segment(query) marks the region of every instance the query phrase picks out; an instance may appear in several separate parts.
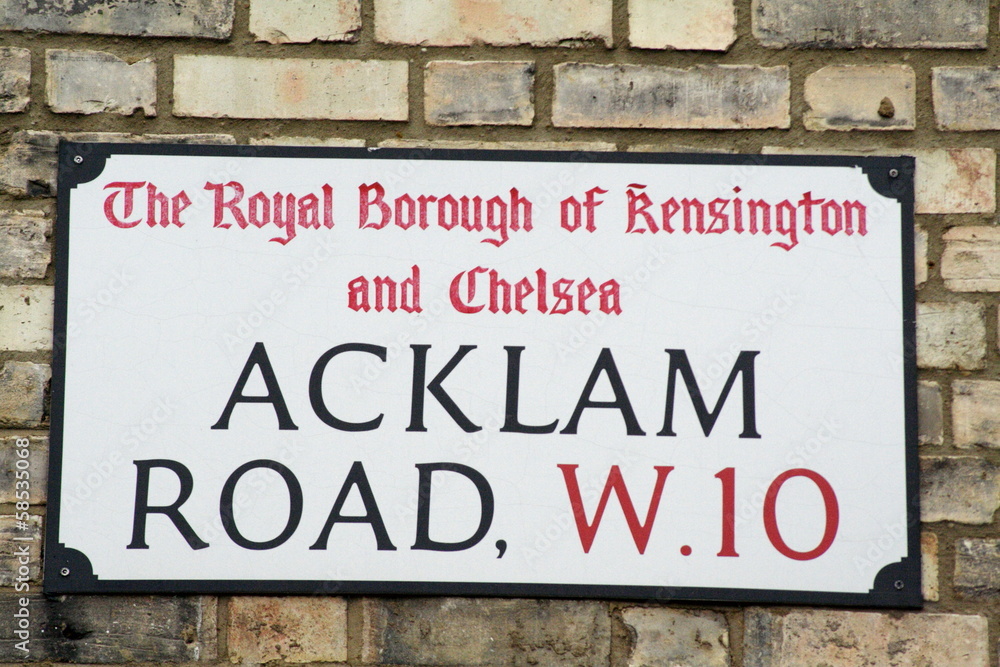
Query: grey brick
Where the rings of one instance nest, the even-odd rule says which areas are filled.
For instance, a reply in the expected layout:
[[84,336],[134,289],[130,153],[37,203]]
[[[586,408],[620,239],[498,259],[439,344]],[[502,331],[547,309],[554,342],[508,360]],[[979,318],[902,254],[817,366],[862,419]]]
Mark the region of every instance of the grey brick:
[[43,211],[25,213],[16,213],[0,212],[0,278],[43,278],[51,259],[51,251],[47,236],[51,231],[51,223]]
[[484,667],[490,665],[567,667],[574,666],[606,667],[609,659],[611,634],[607,605],[591,601],[472,599],[461,598],[397,599],[365,600],[362,661],[368,664],[430,664],[444,666]]
[[19,608],[18,597],[0,597],[0,660],[9,661],[99,663],[166,662],[185,662],[214,659],[217,653],[216,604],[214,598],[157,596],[153,597],[134,597],[74,596],[50,599],[31,595],[29,606],[31,630],[30,652],[27,657],[13,646],[17,640],[12,631],[15,611]]
[[0,427],[15,428],[23,427],[32,428],[39,426],[42,422],[45,405],[45,390],[51,376],[50,366],[28,362],[6,361],[0,370]]
[[917,613],[896,614],[861,611],[821,610],[792,610],[786,615],[752,607],[745,612],[744,667],[842,667],[868,665],[890,667],[946,666],[987,667],[989,659],[988,619],[977,615]]
[[14,113],[23,111],[28,107],[30,100],[31,55],[29,50],[24,48],[2,47],[0,51],[0,113]]
[[1000,67],[991,66],[987,67],[932,67],[932,87],[934,110],[938,128],[944,130],[974,131],[1000,129]]
[[35,31],[61,33],[83,33],[130,36],[173,36],[223,39],[229,37],[232,30],[234,11],[234,0],[172,0],[168,2],[135,0],[5,0],[0,1],[0,30],[19,31]]
[[937,445],[943,444],[943,410],[940,384],[934,382],[921,380],[918,384],[918,444]]
[[564,127],[649,128],[672,129],[745,129],[786,128],[790,125],[789,106],[789,73],[787,67],[762,67],[750,65],[705,65],[684,69],[655,66],[565,63],[555,66],[555,88],[553,108],[553,125]]
[[880,0],[876,2],[831,2],[827,0],[754,0],[752,6],[753,34],[766,47],[784,48],[789,46],[823,48],[877,47],[882,48],[986,48],[989,17],[989,0]]
[[534,79],[534,63],[517,61],[491,62],[434,61],[428,64],[425,71],[425,118],[429,125],[531,125],[534,117],[532,94]]
[[962,538],[955,542],[955,589],[961,596],[969,598],[1000,598],[1000,540],[994,539]]
[[1000,467],[984,458],[971,456],[950,456],[932,457],[926,456],[920,458],[920,506],[921,520],[929,523],[945,521],[977,525],[990,524],[1000,504]]
[[955,445],[961,448],[975,447],[1000,448],[1000,415],[997,408],[1000,403],[1000,382],[987,380],[956,379],[952,385],[952,396],[953,438]]
[[106,112],[129,115],[140,108],[147,117],[156,116],[156,65],[151,59],[145,59],[131,64],[109,53],[94,51],[50,49],[46,51],[46,101],[54,113],[67,113],[90,114]]
[[983,307],[978,303],[917,303],[917,361],[920,368],[934,368],[972,370],[983,368],[985,364],[986,336]]
[[45,411],[45,390],[53,371],[45,364],[36,364],[26,361],[7,361],[0,370],[0,426],[8,428],[33,428],[41,424]]

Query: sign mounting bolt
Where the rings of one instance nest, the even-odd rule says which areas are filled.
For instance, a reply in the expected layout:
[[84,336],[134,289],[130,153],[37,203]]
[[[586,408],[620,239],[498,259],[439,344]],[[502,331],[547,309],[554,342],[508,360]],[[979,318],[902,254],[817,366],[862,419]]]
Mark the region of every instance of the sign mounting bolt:
[[903,581],[901,580],[895,580],[894,585],[895,589],[899,590],[903,589],[905,585]]
[[81,164],[83,161],[83,157],[79,155],[78,155],[73,158],[73,159],[76,164]]
[[890,178],[894,178],[898,177],[899,173],[900,172],[896,169],[890,169],[888,173],[888,174]]
[[60,571],[61,576],[65,577],[70,575],[70,569],[67,567],[63,567]]

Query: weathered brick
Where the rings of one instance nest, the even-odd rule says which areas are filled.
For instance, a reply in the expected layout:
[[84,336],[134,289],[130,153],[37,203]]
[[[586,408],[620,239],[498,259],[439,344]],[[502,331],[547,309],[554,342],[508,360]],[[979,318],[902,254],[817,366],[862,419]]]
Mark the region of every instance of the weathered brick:
[[[38,582],[41,578],[42,521],[40,516],[30,515],[26,520],[20,521],[13,515],[0,515],[0,586],[13,588],[16,578],[23,582],[27,574],[27,581]],[[28,550],[27,563],[23,562],[24,557],[23,552],[24,547]]]
[[471,140],[434,140],[412,139],[388,139],[379,143],[380,148],[411,148],[415,149],[428,148],[457,149],[508,150],[547,150],[609,152],[616,151],[615,143],[592,141],[540,141],[536,142],[522,141],[501,141],[491,142]]
[[627,663],[629,667],[650,667],[656,665],[697,665],[701,667],[726,667],[730,666],[728,622],[723,614],[709,611],[683,611],[678,609],[629,607],[622,610],[622,619],[631,638],[631,648]]
[[955,542],[955,565],[954,586],[959,595],[970,598],[993,598],[1000,597],[1000,540],[994,539],[963,538]]
[[754,0],[752,8],[753,34],[766,47],[783,48],[788,46],[834,48],[876,47],[883,48],[986,48],[989,17],[989,0],[960,0],[923,2],[916,8],[911,0],[881,0],[877,2],[830,2],[826,0]]
[[[214,598],[157,596],[153,597],[115,596],[74,596],[59,598],[30,597],[31,644],[27,662],[115,663],[150,662],[184,662],[215,659],[217,654],[216,603]],[[27,658],[13,646],[18,640],[9,630],[0,634],[0,661],[23,662]],[[0,597],[0,616],[8,629],[19,606],[17,597]]]
[[[202,144],[225,145],[234,145],[236,141],[233,135],[213,133],[173,134],[157,134],[153,133],[140,135],[125,135],[125,139],[115,141],[123,141],[127,143],[153,143]],[[88,139],[72,139],[76,141],[88,141]],[[71,134],[66,138],[73,138]],[[97,139],[90,139],[96,142]]]
[[943,445],[943,412],[941,390],[940,386],[937,382],[929,381],[919,381],[918,386],[918,396],[917,400],[918,412],[918,442],[922,445]]
[[1000,66],[986,67],[932,67],[932,90],[934,110],[938,128],[944,130],[968,131],[1000,129],[1000,95],[997,90],[1000,85]]
[[14,135],[0,167],[0,188],[4,193],[22,196],[54,195],[57,165],[57,148],[59,136],[53,132],[18,131]]
[[8,0],[0,4],[0,30],[103,34],[133,36],[175,36],[223,39],[229,37],[232,30],[235,0],[172,0],[168,2],[121,2],[117,0],[90,0],[69,5],[63,0]]
[[271,146],[291,146],[314,147],[364,147],[366,144],[364,139],[354,139],[330,137],[329,138],[313,137],[277,136],[279,137],[271,137],[251,138],[249,141],[250,145]]
[[0,369],[0,427],[13,428],[31,428],[39,426],[43,420],[45,405],[45,390],[51,375],[50,366],[28,362],[6,361]]
[[46,53],[46,101],[54,113],[92,114],[105,112],[129,115],[141,108],[146,117],[156,116],[156,64],[149,58],[131,64],[109,53],[96,51],[49,49]]
[[1000,230],[990,226],[962,226],[951,229],[943,235],[944,245],[941,262],[941,274],[948,290],[962,292],[1000,292]]
[[29,49],[4,47],[0,49],[0,113],[14,113],[26,110],[30,102],[30,89],[31,57]]
[[407,91],[407,61],[351,60],[271,59],[222,56],[199,56],[179,55],[174,57],[174,115],[208,117],[367,120],[406,120],[408,116]]
[[993,448],[1000,448],[1000,413],[997,408],[1000,404],[1000,381],[957,379],[952,384],[953,441],[959,447],[983,446]]
[[626,152],[641,152],[668,153],[672,152],[693,153],[731,154],[737,152],[733,149],[729,148],[716,148],[699,145],[657,144],[637,144],[628,147]]
[[925,214],[976,213],[992,213],[995,209],[996,167],[996,154],[992,149],[982,148],[956,149],[897,149],[857,150],[766,147],[761,151],[765,154],[910,155],[916,159],[915,185],[915,212]]
[[726,51],[736,39],[736,14],[733,0],[629,0],[628,6],[629,20],[629,42],[632,47],[650,49],[701,50]]
[[425,68],[425,119],[428,124],[441,126],[464,125],[531,125],[534,117],[533,90],[535,66],[533,62],[517,61],[488,61],[474,62],[452,61],[432,61]]
[[308,2],[290,2],[286,0],[251,0],[249,24],[250,30],[257,40],[273,43],[306,43],[314,41],[355,41],[361,28],[361,0],[312,0]]
[[975,615],[916,613],[895,614],[854,611],[814,610],[796,610],[783,614],[753,607],[745,612],[744,667],[776,667],[877,665],[887,667],[959,666],[966,667],[987,667],[989,659],[988,619]]
[[375,0],[375,39],[380,42],[435,46],[456,46],[480,43],[501,46],[523,44],[542,46],[573,45],[588,41],[601,41],[608,47],[612,47],[612,0],[549,0],[543,3],[532,0],[498,0],[486,3],[461,0]]
[[343,598],[329,597],[233,597],[229,603],[228,640],[229,658],[233,663],[258,664],[280,660],[285,663],[342,662],[347,661],[347,604]]
[[787,67],[762,67],[750,65],[705,65],[684,69],[655,66],[564,63],[555,66],[555,89],[553,107],[553,125],[564,127],[650,128],[671,129],[753,129],[789,127],[789,76]]
[[86,132],[60,133],[46,131],[17,131],[13,137],[9,148],[0,166],[0,192],[17,196],[54,196],[56,191],[57,159],[57,148],[60,137],[71,141],[84,142],[234,144],[235,140],[231,135],[219,134],[155,134],[135,135],[123,133]]
[[967,524],[987,524],[991,522],[995,511],[1000,507],[1000,468],[995,464],[981,457],[967,456],[949,456],[945,457],[921,457],[920,463],[921,479],[920,508],[922,521],[930,523],[941,521],[950,521]]
[[993,213],[996,208],[996,154],[994,150],[985,148],[969,148],[965,149],[932,149],[907,151],[916,157],[916,176],[918,184],[915,199],[915,209],[917,213],[937,214],[964,213]]
[[915,265],[915,284],[918,288],[927,281],[929,276],[928,271],[928,235],[919,225],[915,227],[914,237]]
[[831,65],[814,72],[806,78],[804,91],[806,103],[811,107],[804,114],[805,127],[812,131],[833,130],[911,130],[915,128],[915,74],[911,67],[903,65],[862,66],[858,65]]
[[973,370],[985,367],[986,337],[983,308],[980,304],[961,303],[918,303],[916,333],[918,366],[922,368],[933,368]]
[[[24,449],[16,446],[19,439],[27,439],[29,483],[29,503],[33,505],[45,504],[47,495],[48,449],[48,436],[43,435],[25,434],[0,437],[0,503],[13,503],[17,500],[15,496],[15,472],[19,469],[15,463],[23,458],[18,455],[18,450]],[[41,383],[43,389],[48,376],[46,374]],[[5,414],[0,407],[0,420]],[[39,392],[39,401],[43,396],[43,392]],[[4,390],[0,390],[1,396]]]
[[51,349],[54,303],[53,287],[38,285],[22,286],[0,286],[0,350],[32,351]]
[[51,259],[50,246],[46,237],[51,231],[51,224],[44,212],[34,211],[23,213],[0,212],[0,278],[43,278]]
[[365,600],[362,662],[369,664],[425,664],[473,667],[502,664],[516,667],[540,664],[553,667],[568,666],[605,666],[609,660],[611,636],[609,615],[605,604],[591,601],[524,600],[449,598],[410,598],[400,599]]
[[939,558],[938,539],[935,533],[923,532],[921,536],[921,563],[922,597],[927,601],[939,601]]

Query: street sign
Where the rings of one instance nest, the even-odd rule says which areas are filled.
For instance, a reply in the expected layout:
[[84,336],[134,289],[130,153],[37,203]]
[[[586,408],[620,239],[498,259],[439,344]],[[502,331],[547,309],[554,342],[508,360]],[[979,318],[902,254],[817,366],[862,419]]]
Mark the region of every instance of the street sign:
[[60,156],[51,480],[45,582],[48,592],[383,593],[604,597],[919,606],[919,530],[916,494],[912,167],[911,159],[64,144]]

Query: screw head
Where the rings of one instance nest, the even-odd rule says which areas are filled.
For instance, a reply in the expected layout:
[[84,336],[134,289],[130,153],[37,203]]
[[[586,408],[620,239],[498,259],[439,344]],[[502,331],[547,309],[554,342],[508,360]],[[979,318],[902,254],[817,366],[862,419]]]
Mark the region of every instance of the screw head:
[[898,177],[899,173],[900,172],[896,169],[890,169],[888,173],[888,174],[890,178],[894,178]]
[[73,161],[77,164],[81,164],[83,161],[83,157],[79,155],[78,155],[73,158]]
[[899,590],[903,589],[905,585],[903,581],[901,580],[895,580],[894,585],[895,589]]
[[65,577],[69,575],[71,570],[67,567],[63,567],[60,571],[61,576]]

